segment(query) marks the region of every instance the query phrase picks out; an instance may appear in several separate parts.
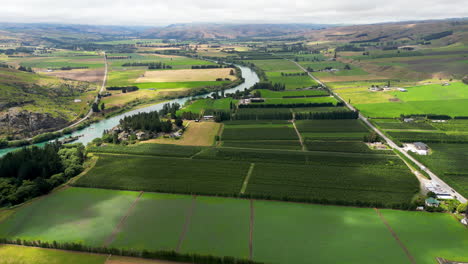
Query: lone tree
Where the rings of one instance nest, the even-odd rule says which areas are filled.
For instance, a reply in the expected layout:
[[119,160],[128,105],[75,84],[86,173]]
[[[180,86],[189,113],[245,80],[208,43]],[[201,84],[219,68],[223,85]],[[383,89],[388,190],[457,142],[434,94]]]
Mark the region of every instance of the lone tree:
[[92,111],[96,113],[99,112],[99,107],[97,103],[95,101],[92,105]]
[[106,104],[102,103],[100,109],[101,107],[101,111],[104,111],[105,109],[105,105]]

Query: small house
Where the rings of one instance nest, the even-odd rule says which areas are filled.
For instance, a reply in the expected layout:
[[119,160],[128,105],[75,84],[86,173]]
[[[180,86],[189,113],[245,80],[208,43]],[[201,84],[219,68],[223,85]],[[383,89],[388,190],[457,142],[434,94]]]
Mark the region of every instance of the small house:
[[407,89],[401,88],[397,88],[398,91],[403,92],[407,92]]
[[404,120],[402,120],[406,123],[410,123],[415,121],[414,120],[413,118],[404,118]]
[[74,103],[79,103],[83,101],[80,99],[74,99]]
[[135,134],[138,140],[140,140],[145,139],[146,135],[146,133],[142,131],[140,131]]
[[426,206],[431,207],[439,207],[440,203],[437,199],[431,197],[425,200],[425,202]]
[[214,119],[214,116],[212,115],[207,115],[203,116],[203,119],[206,120],[210,120]]

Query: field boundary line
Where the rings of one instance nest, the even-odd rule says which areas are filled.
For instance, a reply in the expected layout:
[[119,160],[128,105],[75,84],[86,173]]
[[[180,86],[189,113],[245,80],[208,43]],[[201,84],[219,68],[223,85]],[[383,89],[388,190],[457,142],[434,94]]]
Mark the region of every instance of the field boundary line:
[[217,143],[216,140],[213,145],[216,147],[222,146],[221,145],[223,141],[221,140],[221,136],[223,133],[224,129],[224,125],[222,122],[221,125],[217,133],[218,139]]
[[299,132],[295,123],[295,120],[293,119],[292,123],[295,130],[299,139],[300,145],[301,143],[302,151],[306,151],[305,146],[303,142],[303,139]]
[[183,242],[184,241],[190,225],[192,216],[193,216],[195,209],[196,204],[196,200],[197,196],[195,195],[194,194],[193,199],[188,212],[186,216],[182,232],[179,238],[175,252],[180,252],[181,247]]
[[208,147],[204,149],[203,149],[196,153],[192,155],[189,159],[193,159],[196,155],[197,156],[202,153],[207,151],[213,147]]
[[122,229],[126,222],[126,221],[134,209],[136,205],[141,198],[144,192],[142,191],[141,191],[138,196],[127,210],[126,212],[117,225],[114,229],[110,236],[104,241],[103,246],[106,247],[110,245],[115,239],[118,233],[120,233],[121,229]]
[[248,183],[250,179],[252,173],[255,166],[255,163],[251,163],[248,171],[242,185],[240,192],[240,194],[244,194],[248,185]]
[[252,260],[253,260],[253,237],[255,213],[254,202],[254,200],[250,199],[250,220],[249,245],[249,259]]
[[416,264],[416,262],[414,258],[411,254],[408,249],[400,239],[396,233],[392,228],[390,225],[379,210],[376,208],[374,208],[375,211],[387,228],[396,241],[400,246],[403,250],[409,259],[412,264]]

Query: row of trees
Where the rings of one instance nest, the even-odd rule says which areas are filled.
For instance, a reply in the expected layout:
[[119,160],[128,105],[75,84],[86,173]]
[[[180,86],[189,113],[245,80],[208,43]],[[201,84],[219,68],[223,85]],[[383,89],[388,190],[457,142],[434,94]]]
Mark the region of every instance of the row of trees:
[[31,67],[19,66],[18,69],[20,71],[29,72],[33,72],[32,68]]
[[10,152],[0,159],[0,206],[4,206],[18,204],[40,195],[46,194],[55,187],[63,183],[68,179],[80,173],[83,169],[83,163],[85,159],[85,150],[82,144],[63,145],[57,141],[52,143],[48,143],[43,147],[32,146],[14,152]]
[[147,66],[148,68],[149,69],[172,69],[172,67],[171,65],[167,65],[161,62],[132,62],[130,63],[125,63],[121,65],[124,67],[130,67]]
[[165,116],[170,115],[170,118],[175,119],[177,119],[176,113],[180,108],[181,107],[179,103],[175,103],[169,104],[171,103],[168,103],[164,104],[162,109],[158,111],[160,116]]
[[286,89],[285,84],[281,83],[274,83],[274,84],[270,82],[258,82],[251,87],[250,90],[261,89],[266,89],[276,91],[283,91]]
[[332,111],[330,112],[315,112],[301,113],[297,113],[295,114],[295,118],[299,120],[308,119],[357,119],[359,115],[359,111]]

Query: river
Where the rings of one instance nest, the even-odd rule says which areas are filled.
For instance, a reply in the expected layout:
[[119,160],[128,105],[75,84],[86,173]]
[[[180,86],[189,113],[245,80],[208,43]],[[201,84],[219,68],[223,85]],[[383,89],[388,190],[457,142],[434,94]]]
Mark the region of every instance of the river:
[[[120,114],[100,121],[92,124],[87,127],[72,133],[71,136],[81,136],[73,143],[82,143],[85,145],[94,139],[102,136],[104,130],[108,130],[119,124],[119,120],[124,117],[133,115],[142,112],[160,111],[165,103],[178,103],[182,106],[186,102],[194,98],[206,97],[212,93],[208,93],[192,97],[185,97],[159,103]],[[242,91],[246,88],[249,88],[259,81],[259,78],[255,72],[246,66],[235,65],[241,69],[242,76],[245,80],[243,83],[233,88],[227,89],[224,91],[227,93],[233,93],[237,91]],[[0,149],[0,157],[5,154],[20,148],[6,148],[4,149]],[[44,142],[33,145],[42,146],[47,142]],[[62,139],[71,135],[66,135],[58,139]]]

